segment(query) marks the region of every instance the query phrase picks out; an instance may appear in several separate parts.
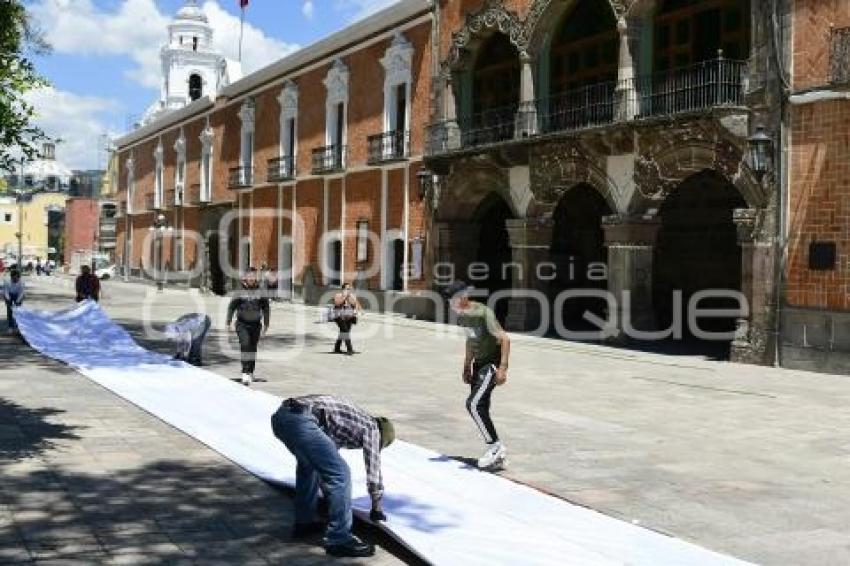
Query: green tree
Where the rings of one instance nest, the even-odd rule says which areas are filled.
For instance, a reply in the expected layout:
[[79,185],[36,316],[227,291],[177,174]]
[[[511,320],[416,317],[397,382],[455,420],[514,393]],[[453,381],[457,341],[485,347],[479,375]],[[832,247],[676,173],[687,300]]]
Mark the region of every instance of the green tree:
[[34,124],[35,110],[25,97],[27,92],[47,85],[47,80],[37,73],[31,57],[49,52],[50,48],[39,31],[30,19],[25,8],[19,0],[0,0],[0,171],[12,171],[15,165],[15,154],[19,153],[28,159],[35,159],[38,155],[40,142],[48,139],[44,132]]

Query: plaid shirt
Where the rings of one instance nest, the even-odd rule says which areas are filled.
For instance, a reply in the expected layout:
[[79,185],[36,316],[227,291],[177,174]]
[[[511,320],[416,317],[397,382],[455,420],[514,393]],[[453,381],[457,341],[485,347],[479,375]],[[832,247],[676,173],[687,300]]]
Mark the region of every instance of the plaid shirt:
[[320,427],[335,443],[340,448],[354,449],[363,448],[367,476],[367,485],[370,496],[381,497],[383,493],[380,452],[381,448],[380,430],[374,417],[348,401],[327,395],[310,395],[293,398],[299,404],[306,405],[318,421]]

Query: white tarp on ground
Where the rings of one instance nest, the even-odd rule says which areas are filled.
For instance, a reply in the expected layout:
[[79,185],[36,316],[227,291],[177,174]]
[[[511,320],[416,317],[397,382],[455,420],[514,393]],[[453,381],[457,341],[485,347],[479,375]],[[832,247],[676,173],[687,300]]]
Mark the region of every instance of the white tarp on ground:
[[[384,452],[385,511],[388,517],[385,529],[419,555],[434,564],[495,565],[537,564],[566,565],[678,565],[685,566],[743,564],[743,562],[563,501],[499,477],[479,471],[421,447],[398,441]],[[141,348],[123,328],[112,322],[96,303],[87,302],[63,311],[47,313],[20,308],[15,315],[25,339],[39,352],[69,364],[85,376],[204,443],[252,473],[270,482],[294,485],[295,460],[271,432],[270,417],[282,400],[269,394],[248,388],[211,373]],[[342,451],[352,471],[355,508],[362,517],[369,509],[362,454],[358,451]]]

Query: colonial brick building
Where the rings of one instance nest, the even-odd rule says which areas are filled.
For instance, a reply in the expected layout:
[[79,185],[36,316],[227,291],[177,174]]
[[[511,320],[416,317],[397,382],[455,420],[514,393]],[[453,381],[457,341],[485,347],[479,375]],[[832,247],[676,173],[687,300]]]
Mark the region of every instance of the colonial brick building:
[[325,288],[347,280],[379,294],[410,293],[426,288],[423,267],[427,225],[417,175],[421,165],[430,101],[432,66],[431,11],[426,0],[406,0],[222,89],[214,100],[205,96],[118,140],[121,178],[117,200],[120,204],[117,250],[128,273],[167,271],[169,279],[205,285],[222,294],[239,269],[266,264],[283,275],[283,285],[311,298]]
[[787,183],[783,188],[788,193],[787,221],[783,237],[788,243],[782,324],[783,346],[783,365],[820,370],[850,372],[850,235],[850,89],[850,3],[838,1],[796,0],[793,4],[793,60],[790,69],[790,126],[787,133],[788,141]]
[[[850,8],[837,1],[799,0],[403,0],[386,10],[227,87],[213,100],[205,97],[120,141],[122,219],[118,247],[131,271],[159,261],[176,273],[200,266],[193,281],[225,290],[222,264],[270,266],[291,273],[291,285],[308,299],[343,279],[358,281],[361,288],[411,297],[453,278],[467,278],[497,300],[497,313],[511,329],[587,330],[586,311],[610,321],[601,338],[620,338],[647,331],[698,351],[747,362],[840,368],[850,353],[847,250],[850,221],[847,204],[850,49]],[[699,324],[701,331],[727,332],[727,341],[701,340],[686,321],[690,305],[725,310]],[[164,236],[162,253],[143,242],[156,215],[174,228]]]

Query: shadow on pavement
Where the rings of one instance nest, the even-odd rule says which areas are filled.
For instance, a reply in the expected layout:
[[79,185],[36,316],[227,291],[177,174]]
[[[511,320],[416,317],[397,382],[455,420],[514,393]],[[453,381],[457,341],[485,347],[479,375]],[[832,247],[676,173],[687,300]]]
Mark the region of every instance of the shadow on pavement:
[[48,422],[51,417],[61,414],[65,411],[51,408],[27,408],[0,397],[0,461],[7,461],[20,458],[27,458],[37,456],[55,447],[55,441],[62,440],[76,440],[80,438],[73,432],[77,427]]

